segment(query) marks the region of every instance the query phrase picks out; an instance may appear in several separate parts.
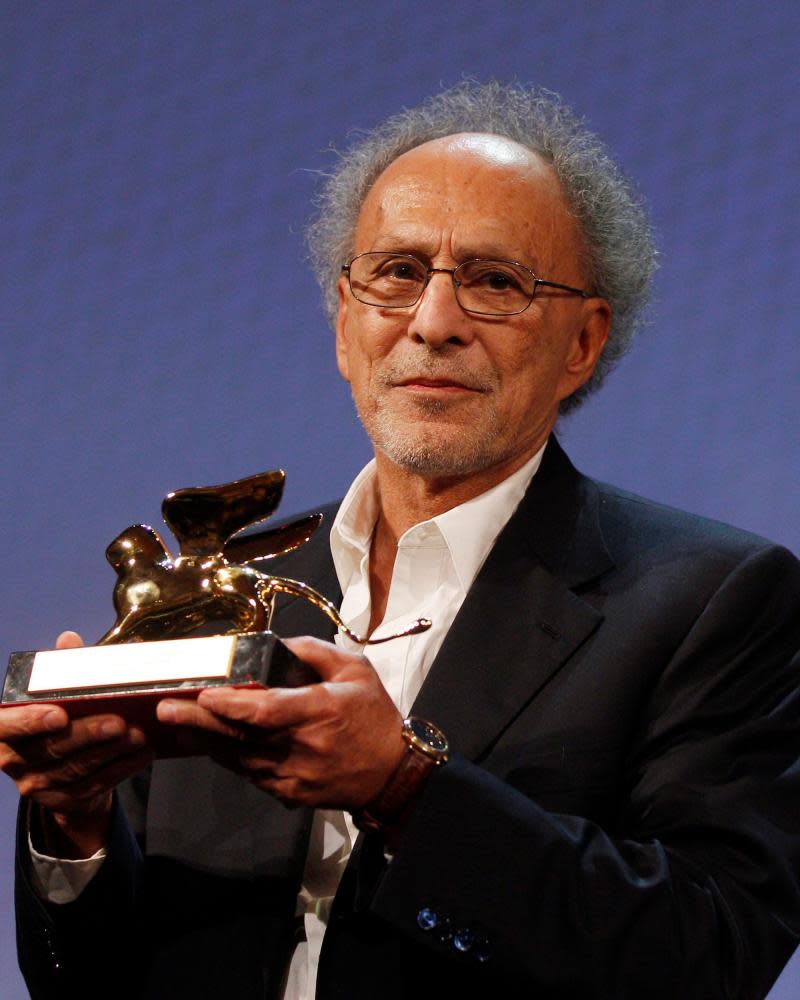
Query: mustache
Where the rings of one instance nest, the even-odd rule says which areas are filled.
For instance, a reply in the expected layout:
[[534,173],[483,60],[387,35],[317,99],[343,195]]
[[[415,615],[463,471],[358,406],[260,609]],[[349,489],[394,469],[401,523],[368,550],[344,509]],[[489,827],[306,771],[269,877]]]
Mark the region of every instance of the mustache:
[[391,387],[417,380],[429,380],[453,382],[475,391],[491,391],[498,386],[497,374],[487,366],[477,368],[473,365],[467,365],[461,359],[454,357],[448,358],[432,354],[427,354],[416,357],[388,361],[380,368],[379,381],[384,387]]

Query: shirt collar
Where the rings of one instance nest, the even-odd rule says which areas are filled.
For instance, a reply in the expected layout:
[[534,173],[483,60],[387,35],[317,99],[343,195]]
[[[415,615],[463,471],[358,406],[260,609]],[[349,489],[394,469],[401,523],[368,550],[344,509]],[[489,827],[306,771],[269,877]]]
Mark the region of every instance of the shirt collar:
[[[545,447],[544,445],[525,465],[504,480],[482,494],[421,524],[436,526],[443,537],[464,592],[469,589],[500,532],[516,509],[540,465]],[[373,458],[355,479],[342,502],[331,529],[330,540],[331,552],[341,589],[345,591],[354,573],[363,572],[379,510],[379,500],[376,465]],[[400,543],[421,526],[416,524],[401,537]]]

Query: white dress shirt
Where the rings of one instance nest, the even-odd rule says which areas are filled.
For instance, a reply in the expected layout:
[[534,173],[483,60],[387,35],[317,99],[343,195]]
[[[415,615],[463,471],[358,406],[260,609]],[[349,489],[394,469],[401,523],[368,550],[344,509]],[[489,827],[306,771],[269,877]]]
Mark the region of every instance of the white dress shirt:
[[[406,717],[467,593],[501,531],[517,507],[541,462],[544,446],[522,468],[480,496],[407,530],[398,542],[385,614],[372,636],[376,639],[402,630],[416,618],[428,617],[433,626],[423,633],[368,647],[367,655],[398,710]],[[314,1000],[319,957],[331,904],[358,833],[348,812],[316,809],[296,914],[303,917],[307,940],[296,945],[287,973],[281,1000]],[[369,557],[380,501],[374,460],[362,470],[347,493],[331,529],[331,551],[342,593],[341,616],[353,631],[364,635],[370,622]],[[104,851],[85,861],[67,862],[41,855],[31,846],[34,883],[41,896],[51,902],[64,903],[74,901],[102,863]],[[335,640],[340,648],[358,651],[364,649],[338,633]]]
[[[372,635],[376,639],[402,630],[417,617],[431,618],[432,626],[426,632],[366,648],[368,657],[402,716],[407,716],[442,642],[498,535],[518,505],[541,461],[544,447],[527,464],[498,485],[470,501],[408,529],[399,540],[384,618]],[[306,941],[295,946],[282,1000],[313,1000],[319,956],[332,901],[358,833],[349,813],[331,810],[316,810],[297,911],[304,918]],[[332,555],[343,596],[340,614],[351,630],[364,635],[370,622],[369,559],[371,542],[380,504],[374,460],[359,474],[346,495],[332,527],[330,541]],[[339,633],[335,640],[339,647],[359,651],[364,649]]]

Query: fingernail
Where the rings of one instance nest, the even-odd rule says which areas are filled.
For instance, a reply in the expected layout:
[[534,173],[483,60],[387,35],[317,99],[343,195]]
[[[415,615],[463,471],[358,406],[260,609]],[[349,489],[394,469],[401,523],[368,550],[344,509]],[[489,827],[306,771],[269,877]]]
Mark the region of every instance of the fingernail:
[[100,727],[101,736],[110,737],[121,735],[124,730],[124,724],[119,720],[105,720]]
[[131,728],[128,735],[130,743],[137,746],[142,745],[146,742],[146,738],[145,734],[141,729],[135,728]]
[[163,722],[175,722],[177,713],[175,706],[169,702],[162,702],[158,705],[157,714],[158,719]]
[[64,722],[62,713],[57,710],[51,710],[44,714],[42,720],[46,728],[52,730],[64,728]]

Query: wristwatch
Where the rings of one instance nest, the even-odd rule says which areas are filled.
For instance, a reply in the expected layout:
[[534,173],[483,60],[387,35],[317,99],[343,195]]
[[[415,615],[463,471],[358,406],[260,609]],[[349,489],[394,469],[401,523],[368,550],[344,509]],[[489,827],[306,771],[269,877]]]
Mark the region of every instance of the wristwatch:
[[415,717],[409,717],[403,721],[401,734],[407,745],[408,750],[382,790],[376,798],[353,813],[353,821],[358,829],[367,832],[377,832],[401,825],[431,771],[447,762],[449,754],[449,745],[447,739],[440,729],[431,722]]

